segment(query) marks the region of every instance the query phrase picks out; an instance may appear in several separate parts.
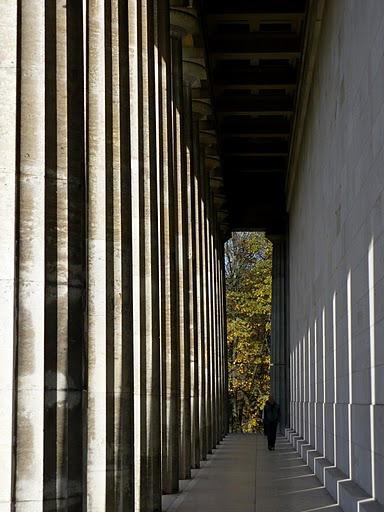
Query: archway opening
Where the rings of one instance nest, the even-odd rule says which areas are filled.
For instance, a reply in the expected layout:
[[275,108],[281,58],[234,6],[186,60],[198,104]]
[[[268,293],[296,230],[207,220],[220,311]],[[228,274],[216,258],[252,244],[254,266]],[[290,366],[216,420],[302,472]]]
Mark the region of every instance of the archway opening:
[[233,232],[232,237],[225,246],[226,307],[227,313],[228,369],[229,427],[231,432],[260,432],[262,428],[262,411],[270,390],[270,349],[272,282],[272,244],[262,232]]

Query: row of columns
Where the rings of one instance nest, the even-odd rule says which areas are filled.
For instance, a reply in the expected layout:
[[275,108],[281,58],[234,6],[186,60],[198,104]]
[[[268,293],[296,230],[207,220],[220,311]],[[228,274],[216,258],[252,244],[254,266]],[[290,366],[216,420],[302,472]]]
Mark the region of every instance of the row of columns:
[[271,362],[270,375],[271,381],[270,390],[280,405],[281,418],[278,429],[283,435],[285,432],[285,428],[289,425],[290,417],[289,396],[290,398],[290,370],[289,343],[288,334],[289,330],[288,321],[289,317],[288,310],[289,305],[288,296],[288,281],[287,277],[288,273],[287,264],[287,244],[285,235],[268,235],[268,237],[273,244],[272,271],[272,294],[271,323],[272,327],[271,332]]
[[0,84],[4,109],[0,135],[0,217],[2,225],[0,240],[0,357],[3,369],[0,375],[0,511],[161,511],[161,493],[177,492],[179,478],[187,478],[227,432],[223,243],[199,129],[205,114],[194,108],[193,93],[205,71],[194,62],[183,62],[183,41],[198,25],[193,8],[171,8],[166,0],[51,1],[29,0],[14,4],[1,0]]

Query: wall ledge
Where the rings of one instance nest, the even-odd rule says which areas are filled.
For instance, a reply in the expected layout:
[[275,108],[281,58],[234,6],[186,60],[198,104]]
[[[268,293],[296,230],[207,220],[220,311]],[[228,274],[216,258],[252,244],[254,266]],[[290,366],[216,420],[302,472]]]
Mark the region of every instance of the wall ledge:
[[289,442],[336,501],[341,508],[346,512],[384,512],[384,506],[379,503],[353,481],[331,462],[327,459],[292,428],[285,428],[285,436]]

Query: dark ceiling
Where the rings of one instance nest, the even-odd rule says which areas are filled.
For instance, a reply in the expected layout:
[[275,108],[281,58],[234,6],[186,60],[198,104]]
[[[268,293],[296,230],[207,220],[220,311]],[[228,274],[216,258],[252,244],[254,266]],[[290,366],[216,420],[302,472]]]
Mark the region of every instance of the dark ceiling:
[[219,150],[228,205],[230,230],[255,229],[278,233],[285,230],[286,215],[285,210],[285,190],[292,124],[301,58],[301,53],[307,0],[222,0],[218,1],[201,0],[201,11],[204,27],[209,65],[209,71],[218,137]]

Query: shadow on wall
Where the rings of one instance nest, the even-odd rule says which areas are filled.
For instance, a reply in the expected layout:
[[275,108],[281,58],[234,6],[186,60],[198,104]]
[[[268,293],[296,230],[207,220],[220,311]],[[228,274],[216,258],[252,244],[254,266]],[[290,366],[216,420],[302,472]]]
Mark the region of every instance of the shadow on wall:
[[333,292],[332,300],[321,308],[321,320],[316,319],[290,353],[291,371],[291,407],[292,429],[288,434],[292,443],[337,501],[347,510],[367,511],[371,505],[384,502],[384,496],[380,486],[380,480],[384,472],[384,453],[380,440],[383,429],[383,365],[384,361],[382,343],[384,322],[376,313],[383,310],[384,282],[384,270],[375,265],[375,246],[382,247],[383,235],[377,240],[372,237],[364,257],[355,267],[349,269],[343,286]]

